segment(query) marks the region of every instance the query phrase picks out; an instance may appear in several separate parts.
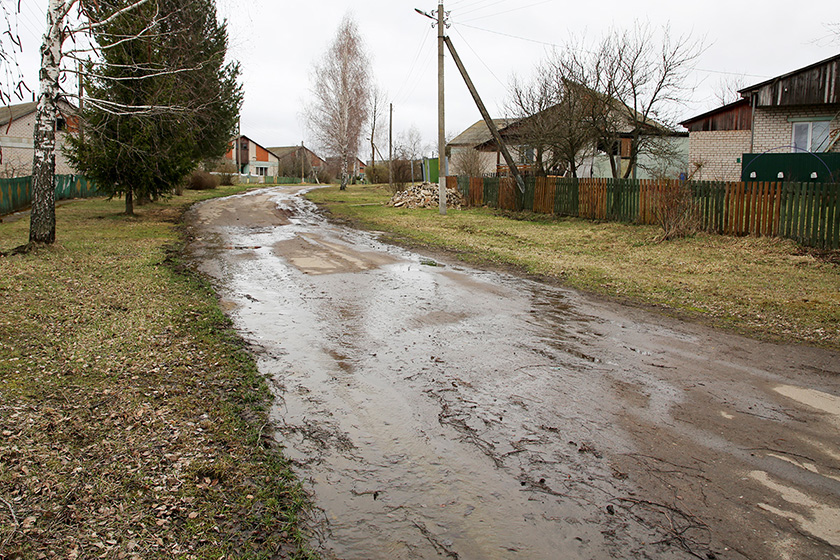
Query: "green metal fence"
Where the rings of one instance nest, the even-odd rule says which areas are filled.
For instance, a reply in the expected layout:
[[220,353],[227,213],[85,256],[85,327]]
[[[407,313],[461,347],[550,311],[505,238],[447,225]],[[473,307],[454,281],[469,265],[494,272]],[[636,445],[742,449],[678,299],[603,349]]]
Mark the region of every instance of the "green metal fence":
[[644,224],[657,224],[669,205],[686,204],[703,230],[728,235],[756,235],[792,238],[803,245],[836,250],[840,249],[840,183],[746,182],[693,182],[613,179],[525,178],[525,193],[520,192],[511,178],[448,178],[450,186],[459,189],[468,204],[592,219]]
[[[31,184],[31,176],[9,179],[0,179],[0,215],[4,215],[28,208],[32,203]],[[91,197],[100,195],[95,185],[84,177],[80,175],[57,175],[56,180],[56,200]]]

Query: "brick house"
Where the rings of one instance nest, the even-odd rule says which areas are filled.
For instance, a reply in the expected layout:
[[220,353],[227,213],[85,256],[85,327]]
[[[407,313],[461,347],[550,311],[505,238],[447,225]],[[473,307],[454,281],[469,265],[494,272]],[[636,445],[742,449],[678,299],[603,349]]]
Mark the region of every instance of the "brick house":
[[[5,178],[19,177],[31,175],[34,152],[34,128],[36,119],[37,101],[6,106],[0,108],[0,177]],[[78,124],[75,107],[65,102],[60,102],[57,123],[56,146],[56,173],[60,175],[75,174],[63,152],[64,139],[67,133],[77,130]]]
[[753,160],[760,155],[765,162],[776,160],[788,162],[799,160],[816,164],[815,171],[806,177],[790,177],[781,172],[782,178],[804,180],[824,171],[824,166],[814,154],[840,152],[840,54],[830,58],[744,89],[740,90],[741,100],[684,121],[680,124],[689,129],[691,170],[696,180],[739,180],[743,178],[759,178],[743,167],[746,159]]
[[246,176],[255,176],[259,178],[260,182],[264,182],[266,177],[277,177],[279,165],[279,157],[246,136],[242,135],[232,141],[231,147],[224,157],[225,161],[231,162],[237,165],[239,174]]
[[326,162],[311,150],[302,145],[300,146],[276,147],[269,147],[268,151],[279,158],[280,174],[288,176],[298,176],[300,173],[301,161],[304,160],[304,173],[309,175],[312,170],[319,171],[325,166]]

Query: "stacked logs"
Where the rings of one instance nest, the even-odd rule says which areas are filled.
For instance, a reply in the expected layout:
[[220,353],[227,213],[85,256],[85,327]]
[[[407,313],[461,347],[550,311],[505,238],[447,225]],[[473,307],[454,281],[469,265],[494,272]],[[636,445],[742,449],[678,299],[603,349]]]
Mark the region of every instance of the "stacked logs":
[[[394,207],[411,208],[437,208],[439,205],[439,185],[430,183],[421,183],[423,184],[414,185],[405,190],[397,192],[388,203],[388,206]],[[464,202],[461,193],[455,189],[447,188],[447,199],[446,203],[448,208],[454,208],[460,210]]]

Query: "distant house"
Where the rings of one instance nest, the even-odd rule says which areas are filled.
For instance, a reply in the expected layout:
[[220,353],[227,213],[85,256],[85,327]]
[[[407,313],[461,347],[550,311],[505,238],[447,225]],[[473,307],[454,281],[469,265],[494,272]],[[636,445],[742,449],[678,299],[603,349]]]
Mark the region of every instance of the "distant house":
[[825,180],[827,175],[838,181],[840,157],[833,155],[840,152],[840,54],[830,58],[740,90],[741,100],[683,122],[690,134],[690,159],[695,178],[729,180],[751,179],[764,180]]
[[[364,179],[367,164],[357,157],[350,159],[349,164],[348,173],[351,179],[357,177]],[[325,161],[325,169],[331,173],[334,177],[340,177],[341,170],[342,166],[341,159],[337,157],[328,157]]]
[[234,163],[237,167],[240,175],[259,177],[260,182],[264,182],[266,177],[277,177],[280,159],[269,150],[244,135],[234,139],[229,150],[224,157],[226,161]]
[[[31,175],[34,152],[34,129],[36,117],[37,101],[0,107],[0,177],[11,178]],[[59,105],[59,114],[57,122],[56,174],[75,174],[75,170],[71,167],[64,154],[63,149],[66,133],[76,131],[79,125],[75,107],[62,101]]]
[[[497,150],[478,151],[477,147],[493,140],[492,134],[483,119],[471,126],[450,141],[446,147],[449,164],[449,175],[475,174],[482,175],[495,174],[497,166],[501,161],[501,153]],[[500,129],[508,125],[510,121],[506,119],[493,119],[495,126]]]
[[311,150],[303,146],[290,146],[286,147],[272,147],[268,148],[269,152],[277,156],[279,160],[280,175],[291,176],[299,176],[300,172],[301,160],[304,159],[304,173],[309,174],[312,169],[318,171],[323,168],[326,162]]

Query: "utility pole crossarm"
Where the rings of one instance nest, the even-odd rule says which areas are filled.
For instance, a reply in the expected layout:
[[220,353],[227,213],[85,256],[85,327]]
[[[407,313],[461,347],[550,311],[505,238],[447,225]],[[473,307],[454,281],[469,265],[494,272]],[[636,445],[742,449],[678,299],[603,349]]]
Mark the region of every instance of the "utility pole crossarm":
[[450,52],[478,108],[494,139],[499,146],[501,152],[515,179],[520,192],[525,193],[525,185],[521,175],[509,151],[468,74],[450,38],[445,36],[444,41]]

